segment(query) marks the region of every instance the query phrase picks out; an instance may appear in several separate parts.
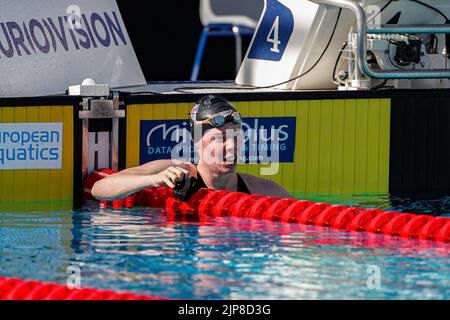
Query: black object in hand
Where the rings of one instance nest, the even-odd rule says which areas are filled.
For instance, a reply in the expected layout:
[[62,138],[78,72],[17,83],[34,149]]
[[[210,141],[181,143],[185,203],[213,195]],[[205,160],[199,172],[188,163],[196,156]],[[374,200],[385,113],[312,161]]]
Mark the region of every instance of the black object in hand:
[[188,180],[186,175],[184,175],[183,180],[179,182],[176,183],[174,188],[173,191],[176,198],[183,201],[188,201],[193,194],[197,192],[200,188],[200,184],[196,178],[192,177],[191,176]]

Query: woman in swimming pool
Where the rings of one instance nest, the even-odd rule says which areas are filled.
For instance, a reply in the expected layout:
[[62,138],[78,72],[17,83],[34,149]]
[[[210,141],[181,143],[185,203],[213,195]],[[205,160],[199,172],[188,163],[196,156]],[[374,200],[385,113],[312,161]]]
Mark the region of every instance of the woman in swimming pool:
[[137,167],[127,169],[99,181],[92,187],[92,195],[99,200],[114,200],[121,199],[147,188],[161,186],[167,186],[175,189],[180,198],[187,199],[192,192],[201,188],[236,191],[252,194],[286,197],[293,197],[286,190],[273,181],[246,174],[236,173],[238,157],[243,146],[242,121],[240,113],[223,97],[211,95],[200,98],[192,109],[190,116],[191,135],[194,141],[196,152],[201,156],[198,165],[190,163],[172,160],[156,160]]

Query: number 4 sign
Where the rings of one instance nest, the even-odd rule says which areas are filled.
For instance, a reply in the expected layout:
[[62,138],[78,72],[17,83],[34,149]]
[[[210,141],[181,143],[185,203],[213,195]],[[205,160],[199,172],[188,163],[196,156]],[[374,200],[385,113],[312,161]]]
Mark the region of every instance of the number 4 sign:
[[[316,29],[321,22],[327,19],[336,19],[336,15],[326,16],[327,9],[311,1],[305,0],[265,0],[265,8],[245,58],[235,82],[241,85],[264,86],[271,86],[278,83],[284,83],[276,88],[289,89],[295,85],[295,81],[285,82],[299,74],[308,64],[306,60],[310,57],[309,52],[314,52],[311,47],[315,42],[315,37],[322,36],[327,32]],[[326,29],[331,24],[322,24]]]
[[[273,43],[273,47],[270,49],[271,51],[276,53],[280,53],[279,46],[281,43],[282,42],[278,40],[279,38],[279,16],[277,16],[270,32],[267,38],[267,42]],[[271,36],[273,33],[273,38],[271,38]]]
[[266,9],[255,37],[250,51],[248,57],[250,59],[255,59],[275,61],[280,61],[292,34],[294,27],[294,18],[290,9],[277,0],[266,0]]

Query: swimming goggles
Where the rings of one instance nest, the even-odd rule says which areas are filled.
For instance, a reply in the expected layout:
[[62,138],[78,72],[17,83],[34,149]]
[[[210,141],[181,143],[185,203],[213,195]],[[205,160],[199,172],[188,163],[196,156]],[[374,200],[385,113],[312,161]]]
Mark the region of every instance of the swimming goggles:
[[208,124],[214,127],[218,127],[222,126],[226,123],[231,122],[237,124],[241,124],[242,122],[242,118],[240,113],[238,112],[234,112],[231,114],[226,116],[218,114],[208,119],[204,120],[196,121],[196,124]]

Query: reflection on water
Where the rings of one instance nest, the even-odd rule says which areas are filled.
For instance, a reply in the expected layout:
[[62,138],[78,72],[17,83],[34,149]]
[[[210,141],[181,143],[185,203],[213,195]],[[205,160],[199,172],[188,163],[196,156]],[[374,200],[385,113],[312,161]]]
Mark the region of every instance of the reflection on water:
[[[198,219],[194,217],[169,215],[160,210],[141,208],[123,210],[103,209],[92,206],[81,211],[44,214],[12,214],[0,213],[0,275],[65,283],[67,276],[67,266],[81,262],[81,286],[102,288],[176,298],[219,299],[450,299],[450,244],[418,240],[410,240],[380,235],[348,232],[324,228],[227,217]],[[374,275],[373,270],[379,270],[380,288],[370,289]]]

